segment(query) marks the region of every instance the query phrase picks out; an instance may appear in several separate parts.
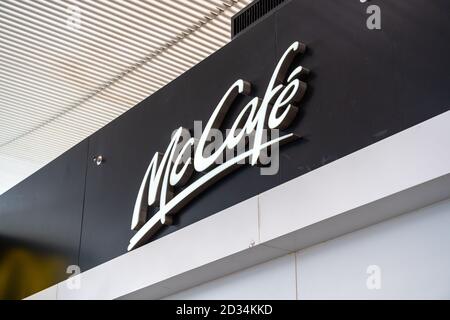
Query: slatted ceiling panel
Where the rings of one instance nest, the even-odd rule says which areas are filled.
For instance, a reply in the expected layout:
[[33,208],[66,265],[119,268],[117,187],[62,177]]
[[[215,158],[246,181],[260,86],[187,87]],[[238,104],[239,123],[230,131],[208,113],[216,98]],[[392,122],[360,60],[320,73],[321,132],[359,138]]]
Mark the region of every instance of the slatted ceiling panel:
[[[39,0],[0,0],[0,194],[24,178],[120,115],[230,41],[230,18],[248,4],[251,0],[94,0],[65,1]],[[74,5],[80,9],[81,26],[78,30],[67,23]]]

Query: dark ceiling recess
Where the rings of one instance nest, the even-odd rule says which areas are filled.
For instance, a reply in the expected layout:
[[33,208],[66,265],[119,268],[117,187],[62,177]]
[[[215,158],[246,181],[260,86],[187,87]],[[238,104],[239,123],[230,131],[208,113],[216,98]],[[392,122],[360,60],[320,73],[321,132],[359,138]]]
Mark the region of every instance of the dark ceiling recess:
[[233,38],[247,28],[255,23],[261,19],[274,9],[283,3],[291,0],[255,0],[231,18],[231,37]]

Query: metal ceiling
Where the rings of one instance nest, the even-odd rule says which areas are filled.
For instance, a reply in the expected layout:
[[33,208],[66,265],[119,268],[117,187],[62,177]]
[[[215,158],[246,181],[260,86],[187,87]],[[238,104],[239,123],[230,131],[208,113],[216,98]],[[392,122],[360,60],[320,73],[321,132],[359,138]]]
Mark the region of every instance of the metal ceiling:
[[50,1],[0,0],[0,194],[88,136],[230,41],[230,18],[250,2],[250,0],[110,0]]

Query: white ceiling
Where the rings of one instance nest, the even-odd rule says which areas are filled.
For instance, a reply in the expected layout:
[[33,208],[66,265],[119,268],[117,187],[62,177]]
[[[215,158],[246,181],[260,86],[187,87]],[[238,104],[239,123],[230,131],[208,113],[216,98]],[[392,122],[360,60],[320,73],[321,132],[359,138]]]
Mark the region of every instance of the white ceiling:
[[252,0],[164,0],[52,1],[0,0],[0,194],[8,189],[130,108],[230,41],[230,18]]

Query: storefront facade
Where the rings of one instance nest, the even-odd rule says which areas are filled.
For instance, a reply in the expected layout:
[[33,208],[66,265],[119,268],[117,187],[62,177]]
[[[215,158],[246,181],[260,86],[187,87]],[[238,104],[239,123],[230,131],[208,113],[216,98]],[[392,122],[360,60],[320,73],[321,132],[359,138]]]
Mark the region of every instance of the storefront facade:
[[[303,299],[308,298],[449,298],[450,239],[446,231],[450,223],[450,80],[448,3],[444,1],[380,2],[382,29],[370,29],[367,25],[367,5],[356,1],[310,0],[287,1],[239,34],[227,45],[179,77],[0,197],[1,264],[5,266],[15,259],[33,266],[14,275],[24,280],[37,272],[42,281],[14,295],[21,297],[62,299],[193,298]],[[279,96],[294,78],[299,80],[298,95],[291,99],[298,111],[280,120],[280,137],[291,135],[298,138],[280,146],[276,174],[262,175],[260,167],[247,164],[226,173],[199,160],[189,181],[183,186],[174,185],[173,196],[152,207],[146,204],[152,159],[157,152],[169,154],[172,134],[179,127],[190,129],[196,142],[194,123],[201,120],[203,133],[223,100],[230,103],[220,129],[231,129],[243,108],[256,98],[260,107],[278,83],[284,85],[272,99],[267,98],[268,117]],[[168,214],[174,222],[156,228],[146,223],[174,200],[181,199]],[[65,280],[78,266],[82,274]],[[188,188],[202,179],[215,183],[198,183],[199,188]]]

